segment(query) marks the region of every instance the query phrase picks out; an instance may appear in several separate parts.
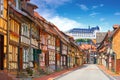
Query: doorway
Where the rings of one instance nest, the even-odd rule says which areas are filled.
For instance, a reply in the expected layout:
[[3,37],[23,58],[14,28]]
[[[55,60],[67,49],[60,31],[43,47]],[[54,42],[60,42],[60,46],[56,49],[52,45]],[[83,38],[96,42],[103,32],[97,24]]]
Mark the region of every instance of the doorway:
[[2,35],[0,35],[0,70],[3,70],[4,68],[4,36]]

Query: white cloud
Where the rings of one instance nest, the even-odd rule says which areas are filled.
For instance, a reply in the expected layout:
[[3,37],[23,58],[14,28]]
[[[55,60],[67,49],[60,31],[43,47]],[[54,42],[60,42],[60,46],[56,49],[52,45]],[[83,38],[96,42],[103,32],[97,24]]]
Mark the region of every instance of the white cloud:
[[115,15],[120,15],[120,12],[116,12],[116,13],[113,14]]
[[31,0],[31,2],[37,4],[39,6],[43,5],[42,6],[44,5],[44,7],[52,8],[56,8],[60,6],[66,4],[64,3],[68,3],[72,1],[70,0],[58,0],[60,1],[54,0]]
[[105,18],[100,18],[100,20],[101,22],[105,21]]
[[[46,20],[51,22],[57,26],[61,31],[66,31],[76,27],[84,27],[84,25],[83,24],[71,19],[64,17],[60,16],[55,12],[55,8],[49,8],[46,4],[48,4],[53,5],[51,4],[55,5],[59,5],[59,6],[63,4],[68,1],[71,1],[69,0],[58,0],[60,1],[54,0],[55,1],[51,0],[45,0],[43,1],[47,3],[45,4],[46,3],[40,3],[42,4],[37,6],[40,8],[36,11],[39,12],[41,16],[43,16]],[[39,0],[38,2],[40,2]]]
[[89,15],[89,16],[94,17],[100,13],[94,12],[90,14]]
[[111,24],[107,22],[103,22],[99,25],[101,26],[101,31],[106,32],[109,30],[112,30]]
[[92,6],[92,9],[94,9],[98,8],[98,6]]
[[83,4],[79,4],[81,5],[78,5],[81,9],[85,11],[86,11],[90,9],[85,5]]
[[59,16],[55,16],[49,19],[48,20],[54,24],[62,31],[66,31],[76,27],[81,28],[79,27],[84,27],[86,26],[81,23],[79,23],[74,20],[67,18]]
[[92,10],[93,9],[99,8],[104,6],[104,4],[99,4],[101,5],[96,5],[92,6]]
[[105,4],[100,4],[100,7],[103,7],[104,5]]
[[71,0],[58,0],[60,1],[54,0],[41,0],[43,1],[49,5],[58,5],[58,6],[70,1]]
[[85,27],[85,25],[74,20],[64,17],[58,15],[54,13],[50,13],[50,11],[44,11],[46,12],[42,12],[41,14],[46,20],[51,22],[57,26],[61,31],[65,31],[69,30],[73,28],[80,27],[78,28],[82,27]]

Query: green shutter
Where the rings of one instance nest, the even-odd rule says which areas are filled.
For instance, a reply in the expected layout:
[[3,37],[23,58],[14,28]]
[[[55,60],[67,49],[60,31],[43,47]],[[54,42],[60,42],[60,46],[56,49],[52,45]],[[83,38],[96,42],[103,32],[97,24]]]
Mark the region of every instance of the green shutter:
[[37,49],[37,54],[41,54],[42,52],[42,50],[41,49]]
[[39,62],[39,56],[37,55],[41,54],[42,51],[39,49],[33,49],[33,53],[34,59],[35,62]]
[[34,60],[36,63],[39,59],[37,52],[37,49],[33,49],[33,52]]

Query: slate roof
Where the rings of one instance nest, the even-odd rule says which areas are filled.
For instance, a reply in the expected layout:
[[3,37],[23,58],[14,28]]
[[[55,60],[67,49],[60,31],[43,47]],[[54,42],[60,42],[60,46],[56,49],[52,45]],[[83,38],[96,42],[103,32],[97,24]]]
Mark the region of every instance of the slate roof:
[[96,30],[100,30],[101,29],[97,26],[95,27],[93,27],[89,28],[91,27],[84,29],[86,28],[74,28],[68,31],[70,33],[92,33]]

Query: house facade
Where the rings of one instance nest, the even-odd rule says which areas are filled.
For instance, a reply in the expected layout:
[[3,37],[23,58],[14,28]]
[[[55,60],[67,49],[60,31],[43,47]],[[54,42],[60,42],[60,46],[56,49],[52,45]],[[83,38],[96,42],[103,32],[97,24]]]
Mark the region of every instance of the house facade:
[[93,27],[88,26],[90,27],[88,28],[74,28],[66,32],[66,34],[71,36],[75,38],[73,39],[95,39],[96,37],[96,33],[100,31],[100,30],[99,26]]
[[79,64],[81,64],[82,61],[79,60],[83,59],[78,57],[82,54],[79,48],[75,42],[73,41],[75,40],[70,40],[70,37],[61,31],[53,24],[44,19],[44,18],[34,11],[37,7],[37,6],[31,3],[30,0],[9,0],[8,2],[5,0],[1,0],[0,5],[0,70],[6,70],[11,73],[14,72],[18,77],[20,71],[21,72],[26,72],[28,68],[32,70],[38,70],[38,68],[41,68],[45,70],[47,68],[51,69],[53,71],[69,68],[74,67],[74,65]]
[[116,73],[120,73],[120,50],[119,52],[120,46],[119,48],[120,42],[119,41],[120,37],[119,39],[120,33],[120,25],[114,25],[114,32],[111,37],[111,42],[112,40],[111,44],[112,48],[110,50],[111,58],[110,56],[111,64],[111,69],[115,71]]
[[7,68],[7,62],[8,62],[7,57],[8,49],[7,51],[8,44],[7,46],[8,40],[8,21],[7,23],[8,17],[8,13],[7,8],[8,10],[7,3],[8,3],[7,0],[1,0],[0,3],[0,70],[3,70]]
[[119,48],[119,43],[120,45],[119,40],[120,32],[119,25],[115,25],[113,26],[114,30],[112,31],[108,31],[108,32],[105,37],[101,44],[98,48],[99,62],[97,63],[102,64],[107,68],[112,71],[118,73],[120,73],[120,68],[118,67],[120,67],[119,63],[120,65],[120,61],[119,57],[120,59]]

